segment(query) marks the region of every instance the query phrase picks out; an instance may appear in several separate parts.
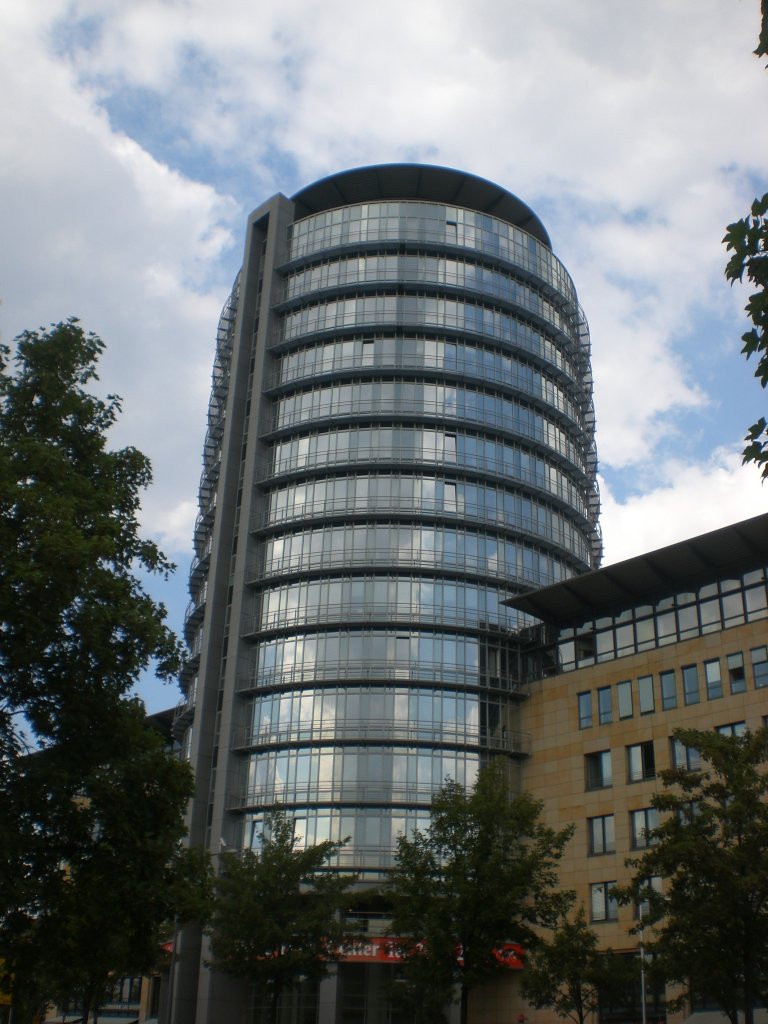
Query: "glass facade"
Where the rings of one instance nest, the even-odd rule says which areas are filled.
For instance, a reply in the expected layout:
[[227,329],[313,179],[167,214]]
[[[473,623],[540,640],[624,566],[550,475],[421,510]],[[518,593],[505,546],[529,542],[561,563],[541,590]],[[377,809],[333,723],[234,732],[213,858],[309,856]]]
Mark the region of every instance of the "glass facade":
[[[730,572],[726,578],[661,596],[652,602],[646,600],[608,615],[585,618],[577,624],[557,631],[556,658],[559,671],[565,672],[665,646],[768,618],[768,568],[761,567],[736,575]],[[683,669],[683,698],[686,705],[699,702],[700,684],[696,666]],[[678,700],[674,673],[666,673],[661,688],[663,707],[676,707]],[[709,698],[723,696],[719,666],[708,664],[705,676]],[[730,692],[744,692],[746,681],[743,662],[729,666]]]
[[[186,628],[190,651],[186,698],[177,721],[184,747],[208,783],[206,842],[241,847],[257,844],[266,814],[278,804],[289,810],[306,842],[350,837],[337,862],[374,881],[392,862],[398,835],[426,822],[431,799],[447,778],[470,786],[486,757],[503,755],[512,768],[530,749],[515,720],[526,691],[521,681],[518,629],[532,620],[504,603],[511,593],[568,579],[598,564],[600,555],[589,334],[569,275],[551,251],[545,230],[532,212],[508,192],[461,173],[428,168],[418,184],[400,184],[403,168],[345,174],[266,204],[252,218],[243,271],[221,318]],[[469,188],[466,204],[445,203],[445,187],[458,196],[461,181]]]

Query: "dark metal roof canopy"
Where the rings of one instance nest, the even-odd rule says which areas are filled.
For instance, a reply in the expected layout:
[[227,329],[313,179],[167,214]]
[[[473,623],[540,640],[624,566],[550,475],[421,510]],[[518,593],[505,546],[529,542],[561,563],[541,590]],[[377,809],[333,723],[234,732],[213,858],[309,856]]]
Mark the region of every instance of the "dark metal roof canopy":
[[551,249],[551,243],[548,233],[535,213],[521,200],[500,186],[480,177],[450,168],[419,164],[383,164],[353,169],[332,175],[303,188],[292,197],[299,217],[350,204],[374,201],[419,199],[456,205],[494,216],[527,232]]
[[768,564],[768,513],[754,518],[614,564],[555,585],[513,597],[504,603],[532,615],[548,624],[559,627],[578,625],[587,619],[613,613],[668,594]]

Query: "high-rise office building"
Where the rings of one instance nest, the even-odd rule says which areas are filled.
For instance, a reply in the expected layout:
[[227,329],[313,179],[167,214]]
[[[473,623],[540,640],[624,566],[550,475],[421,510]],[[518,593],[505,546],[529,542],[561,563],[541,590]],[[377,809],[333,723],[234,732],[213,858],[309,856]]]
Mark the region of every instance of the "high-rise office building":
[[[502,754],[513,770],[529,752],[514,711],[524,699],[519,646],[512,632],[526,617],[503,602],[513,593],[562,581],[597,566],[600,556],[589,334],[571,279],[552,251],[546,229],[528,206],[499,186],[460,171],[420,165],[385,165],[337,173],[287,198],[277,194],[249,217],[243,266],[219,323],[186,631],[191,653],[177,729],[197,775],[197,794],[190,816],[191,839],[214,852],[256,844],[267,813],[279,803],[295,817],[297,834],[312,843],[350,836],[337,862],[370,884],[391,865],[397,834],[427,823],[431,799],[447,777],[470,785],[483,758]],[[199,942],[187,935],[174,960],[174,1024],[238,1021],[238,989],[201,968]],[[367,999],[375,972],[347,964],[319,996],[316,1020],[336,1021],[336,1007]]]

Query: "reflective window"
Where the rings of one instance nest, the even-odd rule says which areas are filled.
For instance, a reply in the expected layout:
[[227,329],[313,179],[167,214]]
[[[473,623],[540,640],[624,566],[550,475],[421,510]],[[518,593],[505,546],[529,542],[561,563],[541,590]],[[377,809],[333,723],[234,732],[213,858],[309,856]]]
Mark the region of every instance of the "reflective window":
[[727,664],[730,689],[731,694],[743,693],[746,689],[746,678],[743,655],[740,651],[727,656]]
[[389,459],[401,463],[415,462],[419,465],[460,464],[467,468],[514,479],[562,499],[579,514],[588,517],[587,492],[561,469],[542,457],[532,455],[517,446],[473,435],[449,433],[439,429],[399,425],[387,428],[378,426],[340,428],[274,443],[270,473],[277,474],[312,468]]
[[612,786],[612,773],[611,752],[608,750],[585,755],[586,785],[587,790],[604,788]]
[[589,854],[594,855],[615,852],[615,837],[614,814],[590,818],[587,823]]
[[579,727],[582,729],[592,726],[593,722],[592,699],[592,693],[589,691],[578,694]]
[[[642,605],[620,609],[614,616],[605,616],[596,621],[588,620],[560,630],[555,643],[560,660],[560,671],[567,671],[593,662],[587,659],[606,661],[629,654],[667,645],[692,636],[706,634],[723,628],[722,608],[727,616],[726,626],[742,621],[740,608],[754,606],[754,618],[765,618],[765,613],[761,610],[763,597],[751,599],[749,594],[765,595],[765,568],[747,571],[741,578],[729,578],[701,586],[696,593],[669,594],[657,601],[654,607]],[[730,692],[742,692],[746,685],[742,654],[734,654],[729,670]],[[714,660],[706,669],[707,696],[710,700],[722,695],[718,663]],[[696,701],[698,668],[688,667],[684,681],[684,696],[687,704]],[[662,706],[666,708],[676,707],[677,698],[673,676],[665,675],[662,681]],[[698,624],[693,612],[694,607],[698,609]],[[634,648],[632,638],[632,624],[635,632]]]
[[690,665],[682,667],[683,692],[685,706],[699,703],[700,698],[699,687],[698,667],[695,665]]
[[331,738],[359,739],[364,736],[379,740],[383,737],[405,741],[424,740],[484,744],[511,749],[516,741],[501,725],[505,705],[500,698],[493,699],[469,693],[408,688],[368,688],[352,687],[279,692],[258,696],[251,702],[241,744],[250,746],[301,741],[317,742]]
[[574,432],[569,432],[533,407],[510,399],[447,384],[364,381],[357,383],[337,383],[279,398],[275,403],[274,424],[276,429],[311,422],[318,419],[343,417],[352,414],[428,415],[491,426],[512,434],[533,439],[564,456],[571,463],[586,473],[585,449]]
[[653,675],[642,676],[638,680],[638,690],[640,710],[640,714],[647,714],[655,711],[655,699],[654,694]]
[[556,289],[576,307],[576,297],[570,277],[550,249],[517,227],[475,211],[433,203],[410,201],[367,203],[312,215],[294,223],[290,233],[290,260],[341,245],[392,239],[446,244],[488,253],[494,257],[522,267]]
[[609,724],[613,719],[611,687],[602,687],[597,690],[599,721],[600,724]]
[[723,690],[720,663],[719,659],[714,659],[704,663],[705,675],[708,700],[717,699],[723,697]]
[[746,732],[746,723],[743,721],[739,721],[722,725],[716,727],[716,731],[721,735],[733,737],[743,736]]
[[260,575],[276,575],[324,568],[380,565],[384,567],[437,566],[507,579],[517,577],[532,579],[564,578],[570,568],[561,562],[559,569],[554,569],[555,557],[534,551],[531,566],[526,561],[528,547],[496,535],[472,533],[453,527],[410,525],[394,522],[389,524],[348,524],[269,538],[263,544]]
[[753,621],[764,618],[768,615],[768,596],[766,592],[765,582],[759,581],[757,585],[745,590],[744,595],[748,621]]
[[630,812],[630,829],[631,845],[633,849],[642,849],[654,844],[658,841],[651,837],[651,832],[659,826],[659,818],[658,811],[652,807],[646,807],[641,809]]
[[244,684],[246,689],[295,683],[304,686],[313,679],[398,678],[413,680],[434,680],[465,685],[496,685],[506,689],[515,687],[518,682],[518,663],[504,642],[438,633],[410,631],[406,634],[389,631],[362,630],[343,632],[326,632],[287,636],[260,641],[255,652],[254,664]]
[[768,686],[768,647],[764,646],[751,649],[751,656],[754,684],[755,688],[762,688]]
[[627,746],[627,776],[628,782],[634,782],[655,777],[655,758],[653,741],[644,741],[644,742]]
[[[295,834],[300,846],[315,845],[326,841],[341,842],[348,837],[352,841],[340,849],[330,862],[334,866],[353,868],[364,865],[373,857],[384,866],[393,862],[398,836],[402,834],[411,835],[416,829],[423,830],[429,825],[429,811],[424,809],[376,807],[370,808],[320,808],[308,807],[294,810]],[[244,848],[260,849],[261,841],[266,825],[263,812],[245,814]]]
[[356,579],[346,578],[303,580],[265,590],[262,594],[260,615],[251,628],[256,630],[318,622],[348,622],[369,620],[372,615],[407,621],[417,618],[439,623],[448,622],[475,626],[489,622],[512,627],[518,623],[518,613],[504,604],[508,594],[504,587],[497,590],[467,581],[460,580],[401,577],[369,577]]
[[650,911],[650,897],[653,893],[660,895],[662,892],[662,880],[660,876],[652,876],[644,879],[644,886],[642,891],[649,894],[646,898],[635,904],[634,913],[635,918],[641,920],[649,915]]
[[591,917],[592,922],[613,921],[618,920],[618,904],[613,894],[613,890],[617,884],[615,880],[590,884],[590,895]]
[[479,754],[467,751],[390,747],[340,747],[331,747],[270,750],[249,755],[244,805],[276,802],[319,801],[337,802],[347,800],[358,802],[383,801],[421,802],[430,799],[450,779],[468,788],[474,784],[479,766]]
[[632,717],[633,713],[632,696],[632,685],[630,679],[617,683],[617,691],[619,718],[624,719]]
[[675,674],[674,670],[660,672],[660,680],[662,699],[662,710],[668,710],[673,709],[677,707],[677,696]]
[[[390,370],[407,369],[437,370],[467,378],[478,378],[524,392],[578,419],[573,404],[583,392],[583,385],[566,388],[554,377],[505,350],[452,339],[380,336],[373,339],[319,341],[280,354],[276,381],[282,384],[316,378],[323,375],[350,372],[364,367]],[[559,369],[574,381],[579,382],[579,368],[562,353],[555,361]]]
[[671,739],[672,761],[673,767],[682,768],[693,771],[699,769],[701,765],[701,759],[699,753],[695,748],[687,746],[677,739]]

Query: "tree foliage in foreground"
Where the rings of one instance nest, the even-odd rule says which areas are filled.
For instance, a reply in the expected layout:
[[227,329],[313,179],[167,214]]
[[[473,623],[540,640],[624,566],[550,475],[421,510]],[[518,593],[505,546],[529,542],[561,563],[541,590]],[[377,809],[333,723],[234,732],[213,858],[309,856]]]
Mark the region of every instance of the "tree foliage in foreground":
[[343,844],[328,841],[304,847],[294,833],[294,822],[284,811],[276,811],[267,817],[259,852],[245,850],[242,854],[222,853],[223,868],[216,882],[214,909],[210,932],[211,967],[225,973],[252,981],[258,994],[268,1002],[268,1022],[276,1024],[281,994],[299,985],[303,978],[316,981],[325,976],[329,957],[343,940],[341,913],[347,901],[353,878],[330,870],[327,863]]
[[[725,273],[729,282],[746,281],[752,290],[745,309],[754,326],[742,336],[742,354],[748,359],[755,355],[757,361],[754,374],[764,389],[768,384],[768,192],[754,200],[749,215],[728,226],[724,241],[728,252],[732,253],[727,263]],[[763,416],[748,428],[742,461],[756,463],[764,480],[768,479],[768,420]],[[759,57],[768,56],[768,0],[762,0],[760,37],[755,53]]]
[[542,805],[526,794],[511,795],[502,762],[495,762],[481,771],[471,792],[449,780],[433,801],[430,827],[399,838],[396,865],[386,890],[393,909],[392,932],[401,946],[404,966],[403,997],[412,996],[412,1005],[427,1007],[423,1020],[440,1020],[440,1009],[451,1002],[456,985],[460,986],[462,1022],[467,1022],[468,992],[507,968],[497,954],[510,941],[525,946],[535,941],[534,926],[553,924],[572,896],[558,891],[558,864],[573,828],[554,831],[540,821]]
[[621,1004],[637,975],[636,967],[632,961],[609,950],[598,950],[598,936],[587,924],[583,904],[571,918],[564,914],[553,930],[551,936],[540,939],[526,958],[525,970],[522,976],[521,989],[525,998],[537,1008],[550,1007],[560,1019],[571,1019],[576,1024],[585,1024],[590,1016],[597,1013],[601,1005]]
[[177,673],[181,648],[165,622],[165,611],[144,589],[138,574],[169,572],[172,567],[155,545],[139,536],[140,493],[152,480],[148,460],[134,448],[108,449],[107,436],[121,408],[117,397],[98,398],[90,391],[104,343],[72,320],[18,336],[13,354],[0,347],[0,835],[0,959],[13,982],[14,1020],[24,1024],[35,1008],[50,997],[101,991],[108,972],[143,969],[158,952],[157,930],[170,913],[166,893],[178,890],[186,868],[178,851],[183,809],[191,788],[190,774],[145,727],[143,707],[128,696],[140,672],[153,663],[164,678]]
[[179,671],[180,645],[165,623],[165,608],[144,591],[138,572],[166,574],[173,568],[154,544],[140,536],[138,518],[141,492],[152,482],[149,460],[133,447],[109,451],[106,438],[121,408],[118,397],[96,398],[86,387],[97,379],[95,366],[105,344],[71,320],[45,330],[26,332],[16,339],[13,373],[7,349],[0,349],[0,661],[0,696],[7,746],[12,743],[13,715],[22,715],[37,741],[78,743],[106,695],[119,696],[129,693],[139,673],[154,660],[159,676],[169,679]]
[[[625,898],[648,899],[649,910],[644,920],[654,926],[655,937],[648,947],[653,953],[655,966],[667,982],[682,986],[682,995],[675,1005],[687,1002],[714,1002],[734,1024],[739,1020],[752,1024],[754,1005],[768,999],[768,763],[768,730],[736,737],[692,730],[675,731],[675,738],[701,755],[700,770],[670,769],[660,773],[664,788],[651,802],[665,816],[653,835],[655,844],[643,856],[630,862],[636,874]],[[664,895],[651,892],[646,881],[654,876],[664,879]]]
[[[210,868],[199,852],[182,848],[184,810],[193,788],[190,769],[168,750],[164,739],[148,726],[141,702],[123,701],[113,709],[114,742],[101,761],[73,777],[59,747],[49,747],[32,756],[20,781],[18,817],[31,837],[37,829],[44,843],[51,837],[60,859],[55,868],[46,859],[41,863],[31,843],[24,845],[25,864],[15,864],[15,878],[23,883],[14,907],[4,922],[5,967],[13,978],[14,1002],[33,1006],[48,997],[61,1004],[75,997],[81,1001],[84,1020],[102,1004],[115,976],[148,974],[156,965],[174,917],[205,919]],[[57,815],[34,813],[62,800]]]

